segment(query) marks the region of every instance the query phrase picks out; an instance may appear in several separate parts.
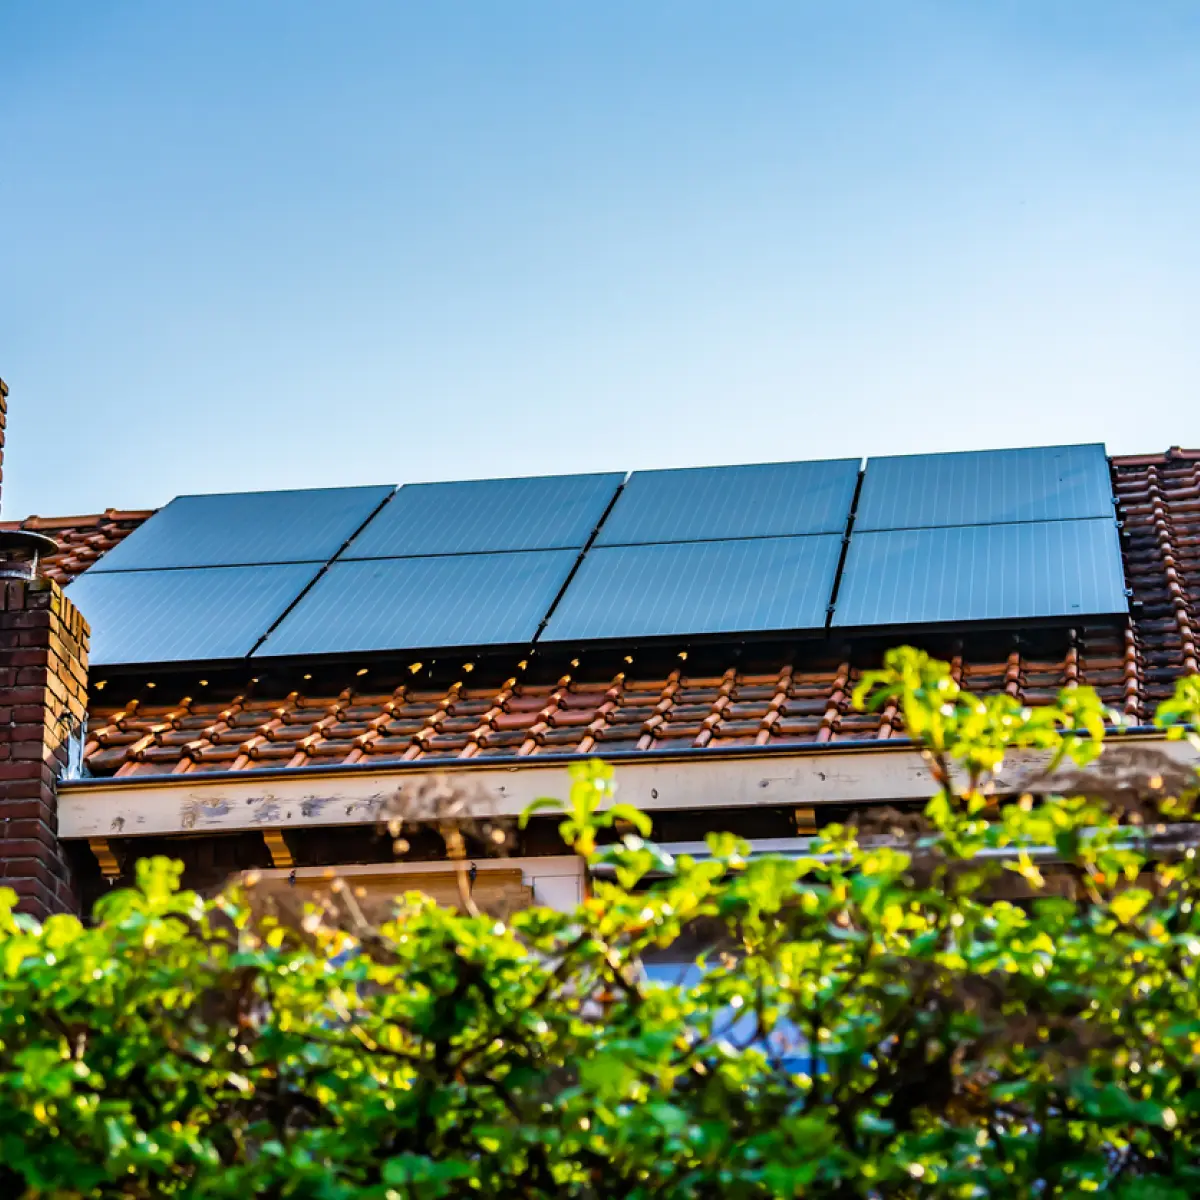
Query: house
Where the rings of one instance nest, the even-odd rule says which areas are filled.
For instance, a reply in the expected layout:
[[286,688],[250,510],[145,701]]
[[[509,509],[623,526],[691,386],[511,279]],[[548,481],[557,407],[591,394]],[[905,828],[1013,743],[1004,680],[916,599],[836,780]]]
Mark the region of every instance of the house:
[[[1162,740],[1149,721],[1180,675],[1196,671],[1200,589],[1200,450],[1112,458],[1086,446],[753,467],[179,499],[162,510],[6,521],[0,535],[0,876],[35,914],[85,907],[152,853],[182,859],[187,883],[205,889],[252,868],[278,889],[320,890],[336,868],[374,901],[408,885],[455,899],[454,856],[468,862],[481,905],[574,904],[587,882],[547,815],[518,830],[513,819],[536,797],[567,795],[569,763],[592,754],[613,762],[622,798],[652,813],[657,841],[686,846],[727,828],[771,849],[872,805],[923,803],[929,780],[895,710],[858,714],[849,701],[857,680],[900,640],[947,657],[966,686],[1045,704],[1063,687],[1090,684],[1129,724],[1119,736],[1182,762],[1190,750]],[[1002,784],[1017,792],[1038,772],[1037,757],[1016,758]]]

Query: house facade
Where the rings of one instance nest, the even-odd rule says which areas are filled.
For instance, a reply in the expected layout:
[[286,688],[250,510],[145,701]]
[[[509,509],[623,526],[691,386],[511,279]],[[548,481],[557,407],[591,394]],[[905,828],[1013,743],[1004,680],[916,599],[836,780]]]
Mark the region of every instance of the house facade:
[[[467,862],[480,906],[574,905],[588,881],[546,816],[519,830],[514,819],[537,797],[567,795],[571,762],[597,754],[613,764],[620,797],[653,815],[656,841],[688,848],[713,830],[733,830],[765,849],[787,849],[823,825],[879,805],[918,806],[929,796],[928,775],[894,708],[864,715],[850,703],[855,684],[897,642],[917,643],[951,662],[957,678],[974,691],[1005,691],[1032,706],[1050,701],[1060,688],[1090,684],[1127,723],[1119,738],[1182,764],[1191,751],[1163,740],[1151,724],[1154,708],[1196,664],[1200,593],[1200,450],[1100,459],[1122,602],[1101,612],[995,610],[986,597],[1043,592],[1044,577],[1082,571],[1053,538],[1099,516],[1061,516],[1071,483],[1042,485],[1039,512],[932,525],[903,512],[903,487],[889,500],[879,459],[854,465],[845,529],[793,528],[813,506],[739,477],[728,495],[707,478],[615,479],[577,545],[529,550],[464,544],[454,493],[385,492],[366,522],[327,556],[247,653],[230,654],[216,629],[213,655],[127,647],[115,630],[157,630],[191,572],[204,572],[201,609],[179,608],[178,621],[200,628],[220,606],[220,588],[285,572],[269,548],[309,526],[303,494],[280,493],[254,531],[268,565],[195,565],[169,555],[221,535],[221,528],[192,531],[150,511],[5,521],[0,646],[0,878],[34,914],[83,909],[112,886],[131,881],[138,858],[163,853],[183,860],[187,884],[211,890],[236,873],[256,869],[270,885],[303,896],[327,886],[332,872],[350,878],[371,903],[411,886],[454,901],[457,862]],[[519,554],[561,557],[566,573],[533,637],[394,635],[373,645],[345,639],[378,616],[371,580],[396,571],[385,607],[461,606],[467,629],[510,603],[532,575],[506,576]],[[758,613],[811,585],[827,552],[832,590],[803,629],[753,615],[724,630],[689,614],[693,627],[665,631],[658,609],[698,614],[691,597],[755,592]],[[897,619],[878,620],[880,597],[901,593],[895,561],[873,554],[904,520],[902,546],[936,554],[938,596],[907,595]],[[1042,764],[1031,755],[1010,762],[1001,786],[1017,793],[1035,784]],[[977,584],[960,613],[938,605],[966,579]],[[658,497],[665,486],[683,490],[682,518]],[[808,554],[784,590],[770,573]],[[1050,549],[1026,550],[1020,538],[1046,530]],[[415,516],[378,526],[408,502]],[[732,542],[756,557],[744,574]],[[397,552],[398,530],[422,539]],[[487,564],[492,584],[471,582]]]

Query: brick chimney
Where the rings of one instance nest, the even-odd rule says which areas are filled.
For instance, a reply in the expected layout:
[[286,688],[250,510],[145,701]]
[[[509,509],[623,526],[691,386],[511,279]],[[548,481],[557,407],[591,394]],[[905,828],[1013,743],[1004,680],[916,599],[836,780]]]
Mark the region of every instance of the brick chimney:
[[[58,838],[57,788],[81,742],[87,707],[88,626],[57,583],[38,575],[38,558],[54,545],[51,539],[27,531],[0,531],[0,885],[13,888],[21,898],[21,909],[39,917],[79,908],[67,855]],[[0,479],[2,468],[8,389],[0,380]]]
[[6,433],[7,415],[7,399],[9,390],[3,379],[0,379],[0,484],[2,484],[3,474],[3,457]]

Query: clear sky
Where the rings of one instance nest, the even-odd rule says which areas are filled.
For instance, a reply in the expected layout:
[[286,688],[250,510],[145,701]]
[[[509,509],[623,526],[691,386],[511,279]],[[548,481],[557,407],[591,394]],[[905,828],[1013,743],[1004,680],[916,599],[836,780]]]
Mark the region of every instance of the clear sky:
[[1200,443],[1200,5],[1195,0],[1028,2],[598,0],[84,3],[7,0],[0,8],[0,373],[11,387],[4,516],[158,505],[177,493],[560,472],[1096,440],[1121,453]]

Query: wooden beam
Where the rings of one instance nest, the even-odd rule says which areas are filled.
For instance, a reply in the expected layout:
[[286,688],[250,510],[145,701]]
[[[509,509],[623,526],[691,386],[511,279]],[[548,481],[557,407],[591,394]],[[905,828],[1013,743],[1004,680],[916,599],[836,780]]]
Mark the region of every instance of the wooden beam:
[[[314,769],[201,776],[175,775],[63,782],[59,797],[59,830],[62,838],[129,837],[379,824],[391,799],[430,786],[432,780],[464,784],[479,801],[478,816],[516,816],[539,796],[567,797],[570,783],[566,762],[530,759],[519,765],[448,761],[435,771],[417,762],[408,767]],[[668,758],[653,754],[614,761],[619,798],[647,811],[770,806],[800,807],[924,800],[933,790],[923,755],[910,745],[888,746],[874,747],[803,746],[769,754],[703,751]],[[1162,774],[1178,773],[1199,761],[1186,742],[1169,742],[1158,736],[1114,738],[1102,761],[1106,774],[1126,760],[1158,763]],[[1047,756],[1038,752],[1011,755],[996,790],[1011,794],[1043,787]]]
[[[327,885],[336,877],[355,887],[359,885],[372,886],[393,895],[409,890],[425,891],[448,881],[457,889],[454,864],[446,860],[350,864],[337,867],[305,867],[245,872],[244,877],[256,876],[261,885],[278,888],[285,885],[304,891]],[[465,864],[475,868],[477,879],[486,883],[493,876],[501,877],[515,873],[531,893],[532,902],[562,911],[572,911],[585,897],[586,873],[583,859],[573,855],[468,859]]]
[[263,837],[275,868],[291,868],[295,863],[289,847],[281,830],[272,828],[263,830]]
[[121,871],[120,863],[113,853],[106,838],[100,837],[88,838],[89,846],[100,867],[102,874],[106,879],[113,880],[119,878]]

